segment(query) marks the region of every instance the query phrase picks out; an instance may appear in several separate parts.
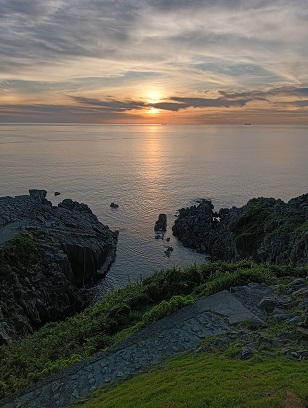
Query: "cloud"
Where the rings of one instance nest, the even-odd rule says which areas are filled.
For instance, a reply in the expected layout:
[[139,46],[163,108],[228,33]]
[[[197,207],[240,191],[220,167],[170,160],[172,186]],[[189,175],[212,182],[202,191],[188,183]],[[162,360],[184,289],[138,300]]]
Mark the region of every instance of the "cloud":
[[[86,2],[79,0],[47,0],[43,2],[35,1],[2,0],[0,33],[2,41],[0,46],[1,72],[10,76],[9,66],[14,66],[14,73],[22,76],[37,63],[41,63],[41,71],[48,67],[49,62],[59,67],[65,64],[72,65],[75,59],[79,58],[78,63],[84,65],[89,58],[105,61],[113,61],[115,70],[126,70],[139,64],[149,67],[151,63],[166,64],[170,67],[180,70],[182,65],[191,66],[207,60],[219,59],[220,66],[231,61],[254,62],[268,70],[274,70],[270,63],[282,62],[297,56],[308,57],[305,42],[305,21],[301,18],[308,11],[304,1],[290,2],[279,0],[268,4],[262,1],[254,1],[246,2],[238,0],[211,1],[201,0],[186,1],[182,0],[127,0],[107,1],[90,0]],[[91,71],[102,71],[102,67],[94,69],[91,63]],[[160,65],[157,69],[165,69]]]
[[0,105],[0,123],[6,122],[29,123],[35,122],[46,123],[93,123],[111,123],[124,121],[141,121],[142,117],[130,113],[129,118],[124,117],[127,116],[121,112],[104,110],[93,107],[59,105],[24,105],[18,104],[8,106]]
[[[263,0],[158,0],[81,0],[0,0],[0,101],[24,103],[26,94],[31,105],[34,100],[42,105],[56,96],[60,106],[70,103],[67,94],[75,98],[75,102],[81,105],[117,113],[146,109],[145,95],[148,89],[163,89],[165,98],[157,104],[157,108],[166,111],[180,112],[190,108],[241,108],[254,101],[263,102],[289,98],[306,98],[308,83],[308,49],[306,44],[308,5],[307,0],[274,0],[270,2]],[[211,96],[196,98],[197,91],[212,91]]]
[[242,92],[223,91],[219,91],[221,95],[230,98],[240,98],[247,97],[255,99],[263,100],[269,97],[276,96],[297,96],[295,97],[302,96],[308,96],[308,88],[304,87],[303,88],[291,86],[284,86],[282,87],[275,87],[270,89],[264,90],[254,90]]
[[209,98],[185,97],[170,97],[168,101],[165,101],[154,103],[138,101],[127,101],[109,100],[105,101],[82,97],[72,97],[78,103],[102,108],[103,110],[117,112],[123,112],[133,110],[143,110],[147,108],[153,107],[157,109],[170,111],[174,111],[174,112],[190,108],[209,108],[207,107],[227,108],[234,106],[242,107],[254,99],[253,97],[239,98],[234,98],[220,97],[215,99]]
[[250,98],[233,100],[221,97],[216,99],[204,98],[173,97],[172,97],[167,101],[154,103],[138,101],[127,101],[109,100],[105,101],[83,97],[72,97],[76,102],[83,104],[101,108],[105,111],[120,112],[124,112],[134,110],[144,110],[153,107],[157,109],[176,112],[177,111],[192,108],[196,108],[221,107],[228,108],[232,106],[238,106],[242,107],[252,99]]
[[133,110],[138,110],[142,109],[146,106],[148,105],[143,102],[139,101],[119,101],[115,100],[103,101],[97,99],[93,99],[84,97],[73,97],[74,100],[79,103],[96,107],[102,108],[103,110],[115,112],[123,112]]

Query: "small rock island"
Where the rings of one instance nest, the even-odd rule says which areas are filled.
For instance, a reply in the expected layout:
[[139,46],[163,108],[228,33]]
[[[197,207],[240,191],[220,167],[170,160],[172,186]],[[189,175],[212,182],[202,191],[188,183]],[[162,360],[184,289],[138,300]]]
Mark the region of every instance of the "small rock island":
[[[62,319],[83,309],[88,304],[82,288],[86,285],[92,284],[100,277],[104,277],[115,258],[118,232],[114,232],[100,222],[88,206],[66,198],[57,206],[53,206],[46,198],[46,190],[29,190],[29,195],[0,198],[0,249],[4,247],[22,235],[34,237],[39,255],[38,259],[28,267],[26,276],[11,271],[6,259],[0,259],[1,268],[0,273],[0,344],[5,344],[29,334],[36,330],[47,322]],[[4,256],[2,251],[0,256]]]
[[159,232],[166,232],[167,228],[167,218],[166,214],[162,213],[160,214],[159,215],[158,220],[155,222],[154,231]]

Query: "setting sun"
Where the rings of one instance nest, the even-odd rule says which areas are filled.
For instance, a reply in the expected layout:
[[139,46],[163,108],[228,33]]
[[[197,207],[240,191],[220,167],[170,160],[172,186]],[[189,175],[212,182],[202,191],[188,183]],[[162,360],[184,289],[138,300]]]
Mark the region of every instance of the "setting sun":
[[159,111],[159,109],[152,107],[148,110],[148,113],[153,114],[157,114]]
[[158,103],[161,99],[161,95],[157,92],[150,92],[147,96],[148,102],[150,103],[154,103],[152,104]]

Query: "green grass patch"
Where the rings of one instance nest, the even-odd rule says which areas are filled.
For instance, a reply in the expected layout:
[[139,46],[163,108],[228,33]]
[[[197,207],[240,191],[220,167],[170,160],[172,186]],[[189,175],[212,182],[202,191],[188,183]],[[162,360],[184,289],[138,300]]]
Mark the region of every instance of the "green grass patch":
[[206,263],[200,266],[192,266],[184,269],[174,268],[156,273],[124,288],[112,291],[103,299],[81,313],[62,322],[48,324],[32,335],[10,345],[0,347],[0,359],[1,363],[0,380],[0,397],[19,390],[32,384],[54,372],[59,371],[71,364],[86,358],[126,338],[147,325],[173,312],[179,308],[193,302],[196,298],[214,293],[238,285],[244,285],[250,282],[276,282],[277,277],[285,277],[289,275],[298,277],[307,276],[308,272],[308,266],[304,267],[264,265],[259,265],[249,261],[242,261],[234,264],[223,262]]
[[40,253],[36,236],[26,231],[23,231],[14,238],[6,243],[2,246],[0,246],[0,284],[11,283],[18,282],[20,278],[28,276],[27,275],[32,266],[40,260]]
[[198,354],[188,354],[169,360],[163,365],[157,366],[148,373],[136,376],[120,384],[114,383],[97,391],[89,401],[81,406],[85,408],[165,408],[169,407],[184,408],[259,408],[306,407],[308,400],[308,383],[307,379],[308,362],[295,362],[283,358],[245,361],[232,360],[216,355],[204,353]]

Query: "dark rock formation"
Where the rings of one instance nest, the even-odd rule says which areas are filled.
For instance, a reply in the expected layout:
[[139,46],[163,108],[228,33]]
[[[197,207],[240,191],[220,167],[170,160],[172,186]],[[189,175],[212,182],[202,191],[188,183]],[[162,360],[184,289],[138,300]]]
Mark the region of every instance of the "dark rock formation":
[[87,205],[72,201],[67,199],[54,208],[46,198],[46,190],[30,190],[30,196],[6,197],[0,199],[0,238],[6,237],[1,241],[9,240],[18,234],[22,229],[39,234],[38,245],[41,256],[41,260],[30,268],[27,276],[18,277],[15,282],[1,284],[0,291],[0,344],[8,342],[33,332],[47,322],[61,319],[80,311],[87,303],[82,287],[87,284],[93,284],[99,276],[105,276],[116,255],[117,232],[112,232],[108,227],[101,224]]
[[159,214],[159,217],[155,224],[154,229],[155,231],[166,232],[167,228],[167,218],[166,214]]
[[171,256],[171,252],[173,252],[173,247],[171,246],[167,246],[166,250],[164,252],[167,257],[170,257]]
[[199,252],[209,254],[212,260],[218,260],[235,261],[242,258],[252,259],[256,261],[263,261],[286,264],[292,262],[296,264],[308,263],[308,193],[284,203],[281,199],[265,198],[252,199],[244,206],[240,208],[222,209],[214,213],[214,207],[211,201],[204,200],[197,206],[179,210],[179,215],[173,227],[173,234],[181,240],[184,246],[192,248]]

